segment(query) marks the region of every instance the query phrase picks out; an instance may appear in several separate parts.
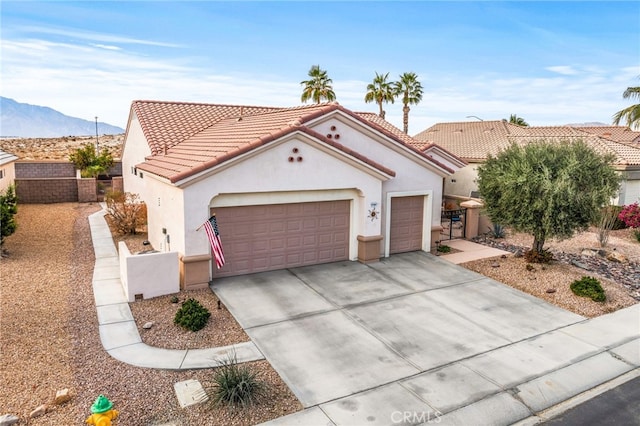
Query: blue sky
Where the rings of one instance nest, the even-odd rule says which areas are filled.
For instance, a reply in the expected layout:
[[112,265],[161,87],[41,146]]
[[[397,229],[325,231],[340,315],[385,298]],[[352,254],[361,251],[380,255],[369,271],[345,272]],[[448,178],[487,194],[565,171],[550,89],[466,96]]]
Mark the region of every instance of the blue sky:
[[[583,122],[610,123],[612,114],[632,103],[621,96],[626,87],[640,85],[640,2],[479,1],[277,2],[155,2],[151,1],[63,2],[2,1],[0,5],[1,23],[1,95],[25,103],[48,106],[69,115],[125,127],[131,101],[138,99],[277,106],[300,106],[301,85],[311,65],[318,64],[329,74],[339,103],[352,110],[377,112],[377,105],[364,103],[366,87],[377,73],[388,73],[392,81],[404,72],[416,72],[424,88],[424,98],[410,113],[410,134],[414,134],[438,122],[475,120],[471,115],[486,120],[502,119],[516,113],[533,125],[554,125]],[[402,127],[402,104],[386,104],[387,120]]]

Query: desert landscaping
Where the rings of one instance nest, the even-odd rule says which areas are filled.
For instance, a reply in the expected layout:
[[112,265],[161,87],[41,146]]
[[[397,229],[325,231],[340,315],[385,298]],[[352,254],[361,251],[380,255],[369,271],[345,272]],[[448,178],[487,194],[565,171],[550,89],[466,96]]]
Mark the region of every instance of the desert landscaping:
[[[2,281],[0,304],[0,385],[5,391],[0,394],[0,415],[11,414],[20,418],[18,424],[41,425],[80,424],[90,415],[90,406],[99,394],[107,395],[119,412],[118,425],[204,424],[253,425],[300,410],[302,406],[266,360],[249,364],[267,386],[267,394],[257,405],[245,410],[236,410],[202,404],[180,409],[172,384],[194,378],[204,384],[211,383],[211,370],[172,371],[137,368],[112,359],[103,349],[99,338],[96,313],[91,286],[94,258],[87,217],[101,208],[97,203],[63,203],[44,205],[18,205],[18,231],[6,240],[0,270]],[[548,265],[529,264],[517,253],[531,245],[531,236],[507,232],[506,238],[479,237],[476,242],[507,250],[513,254],[466,263],[462,266],[585,317],[597,317],[640,302],[640,246],[630,229],[612,231],[607,246],[601,249],[596,236],[597,229],[593,228],[566,241],[548,241],[547,246],[554,253],[555,261]],[[210,290],[199,290],[130,303],[142,340],[149,345],[167,348],[199,348],[228,345],[248,341],[247,335]],[[2,139],[0,149],[14,153],[24,160],[52,159],[67,160],[70,151],[95,140],[95,137],[53,139]],[[186,298],[196,298],[213,314],[206,327],[198,332],[186,331],[172,323],[176,310]],[[602,303],[574,295],[569,288],[570,283],[584,276],[594,276],[602,282],[608,300]],[[99,145],[109,147],[115,159],[120,157],[122,135],[100,137]],[[146,235],[121,236],[114,233],[114,241],[125,240],[132,252],[142,250]],[[65,391],[59,401],[55,402],[56,392]],[[144,323],[153,323],[150,328],[142,328]]]

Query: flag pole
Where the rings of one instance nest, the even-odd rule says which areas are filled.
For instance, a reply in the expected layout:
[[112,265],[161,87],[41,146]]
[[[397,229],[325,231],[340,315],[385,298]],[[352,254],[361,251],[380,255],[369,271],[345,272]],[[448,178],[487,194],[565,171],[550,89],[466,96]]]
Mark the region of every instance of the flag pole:
[[[197,232],[203,227],[206,222],[203,222],[197,229],[196,227],[196,232]],[[216,216],[215,213],[211,215],[209,219],[206,220],[210,221],[211,217],[215,217]]]

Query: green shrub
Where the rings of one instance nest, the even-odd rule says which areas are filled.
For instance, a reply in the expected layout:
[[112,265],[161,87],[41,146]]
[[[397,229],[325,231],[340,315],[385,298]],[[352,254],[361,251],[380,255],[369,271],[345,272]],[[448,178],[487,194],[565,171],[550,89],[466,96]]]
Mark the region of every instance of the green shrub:
[[639,243],[640,241],[640,230],[634,230],[633,232],[635,237]]
[[213,386],[209,387],[207,392],[211,400],[214,405],[224,405],[244,408],[256,403],[266,394],[266,384],[257,378],[257,374],[246,365],[238,365],[235,352],[226,359],[219,362],[219,366],[213,371]]
[[13,234],[17,228],[17,222],[14,216],[17,214],[17,199],[14,185],[10,185],[5,191],[4,193],[0,193],[0,245],[4,244],[5,238]]
[[527,250],[524,254],[525,260],[530,263],[550,263],[553,259],[553,255],[550,251],[546,250],[539,251],[533,250]]
[[443,253],[447,253],[451,252],[451,247],[446,245],[439,245],[437,249],[437,251]]
[[598,280],[592,277],[583,276],[580,280],[574,281],[570,286],[573,293],[579,296],[584,297],[588,297],[597,302],[603,302],[607,299],[603,288]]
[[174,323],[194,332],[200,330],[205,327],[209,318],[212,314],[196,300],[191,298],[183,302],[182,305],[176,313],[174,320]]
[[504,238],[506,234],[506,230],[505,229],[502,225],[495,223],[489,228],[490,230],[489,234],[490,233],[491,237],[498,239]]

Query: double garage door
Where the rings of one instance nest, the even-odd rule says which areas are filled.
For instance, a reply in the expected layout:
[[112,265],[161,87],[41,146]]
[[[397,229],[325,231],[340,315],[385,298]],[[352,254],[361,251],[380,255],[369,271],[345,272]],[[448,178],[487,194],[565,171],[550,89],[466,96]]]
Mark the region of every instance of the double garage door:
[[349,255],[350,200],[335,201],[211,208],[211,212],[216,214],[219,231],[225,255],[226,263],[222,269],[213,269],[214,277],[232,276],[336,261],[347,260]]

